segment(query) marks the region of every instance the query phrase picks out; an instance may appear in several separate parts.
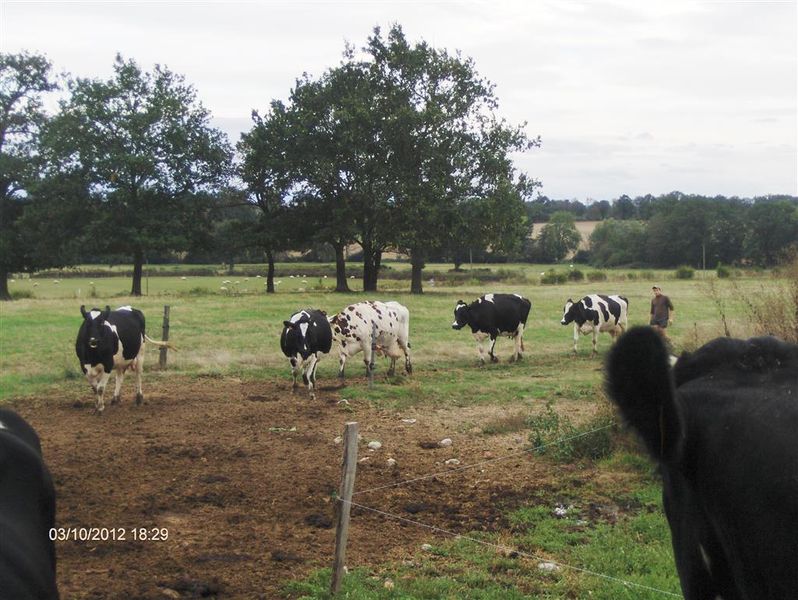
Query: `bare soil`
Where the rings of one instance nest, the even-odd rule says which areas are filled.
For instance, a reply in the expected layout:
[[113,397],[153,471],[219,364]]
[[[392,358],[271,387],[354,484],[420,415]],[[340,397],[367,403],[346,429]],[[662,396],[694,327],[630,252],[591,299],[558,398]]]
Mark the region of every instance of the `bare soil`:
[[[552,465],[522,451],[526,443],[525,434],[486,436],[473,433],[474,423],[497,416],[491,409],[412,409],[403,413],[379,409],[366,402],[343,403],[335,386],[322,386],[317,400],[311,401],[303,391],[292,396],[287,381],[242,381],[232,378],[162,378],[145,382],[146,403],[136,407],[129,387],[124,385],[121,405],[108,405],[103,416],[95,416],[88,387],[79,399],[57,392],[10,404],[36,427],[57,489],[57,528],[124,528],[125,540],[56,542],[61,598],[274,598],[283,596],[283,584],[333,562],[335,493],[340,480],[342,446],[335,441],[347,421],[359,421],[361,436],[355,502],[458,533],[508,528],[503,516],[508,509],[596,474],[572,467]],[[370,511],[354,507],[347,562],[353,568],[412,558],[423,542],[438,543],[444,535]],[[160,542],[134,539],[132,528],[167,528],[169,538]],[[373,488],[432,474],[443,473],[409,484],[368,492]],[[383,444],[379,450],[369,451],[366,444],[375,439]],[[451,447],[437,447],[438,440],[452,438]],[[462,462],[459,466],[444,464],[453,457]],[[461,467],[486,460],[477,469]]]

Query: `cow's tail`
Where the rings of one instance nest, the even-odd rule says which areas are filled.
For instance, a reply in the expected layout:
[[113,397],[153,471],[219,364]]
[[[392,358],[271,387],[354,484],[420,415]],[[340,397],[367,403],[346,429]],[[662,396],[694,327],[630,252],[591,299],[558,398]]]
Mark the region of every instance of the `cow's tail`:
[[177,347],[170,342],[166,341],[158,341],[151,338],[146,334],[144,334],[145,341],[154,345],[160,348],[166,348],[177,351]]
[[650,454],[658,461],[671,462],[679,452],[679,443],[683,439],[682,424],[674,398],[675,394],[671,375],[668,352],[659,334],[649,327],[634,327],[621,337],[611,350],[608,357],[606,387],[608,394],[618,406],[625,420],[638,432]]
[[627,298],[623,296],[617,296],[626,303],[627,311],[630,304],[628,298]]

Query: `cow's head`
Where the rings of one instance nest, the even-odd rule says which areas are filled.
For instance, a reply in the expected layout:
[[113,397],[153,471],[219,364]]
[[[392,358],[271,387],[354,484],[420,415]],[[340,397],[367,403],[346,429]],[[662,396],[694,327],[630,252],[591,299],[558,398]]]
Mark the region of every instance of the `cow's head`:
[[563,316],[561,320],[561,325],[566,325],[574,321],[580,303],[575,304],[570,297],[566,302],[564,306],[563,312]]
[[90,350],[99,350],[103,344],[110,336],[111,330],[106,324],[111,311],[109,306],[105,306],[105,310],[101,311],[96,308],[89,312],[85,311],[85,306],[81,305],[80,310],[86,324],[86,337],[85,342]]
[[312,353],[309,349],[308,340],[308,331],[311,323],[306,319],[302,319],[294,322],[290,321],[284,321],[285,331],[284,330],[286,346],[291,355],[300,354],[304,360]]
[[454,310],[454,321],[452,324],[452,328],[457,330],[461,329],[467,325],[469,321],[469,307],[461,300],[458,301]]

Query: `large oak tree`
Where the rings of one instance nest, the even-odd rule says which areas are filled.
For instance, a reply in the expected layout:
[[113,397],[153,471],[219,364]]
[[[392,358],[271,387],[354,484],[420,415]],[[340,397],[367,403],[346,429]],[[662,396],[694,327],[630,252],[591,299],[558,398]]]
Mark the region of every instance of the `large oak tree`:
[[70,97],[61,103],[60,111],[47,128],[44,135],[53,174],[78,173],[85,177],[96,200],[91,211],[86,214],[87,228],[86,243],[97,252],[125,253],[133,259],[132,295],[141,295],[142,268],[148,252],[178,251],[190,247],[194,233],[208,226],[208,192],[219,188],[228,177],[231,161],[231,150],[224,134],[209,125],[210,115],[197,99],[196,91],[183,78],[164,67],[158,66],[146,73],[133,61],[117,56],[111,77],[106,80],[77,78],[70,82]]

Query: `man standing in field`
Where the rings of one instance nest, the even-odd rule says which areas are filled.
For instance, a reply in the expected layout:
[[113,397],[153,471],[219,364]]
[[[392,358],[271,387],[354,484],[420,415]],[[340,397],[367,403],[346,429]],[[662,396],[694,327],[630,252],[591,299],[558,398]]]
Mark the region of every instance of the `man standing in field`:
[[668,296],[663,295],[660,287],[655,285],[652,289],[654,296],[651,301],[650,324],[666,341],[670,341],[665,331],[668,325],[673,323],[671,313],[674,312],[674,308]]

